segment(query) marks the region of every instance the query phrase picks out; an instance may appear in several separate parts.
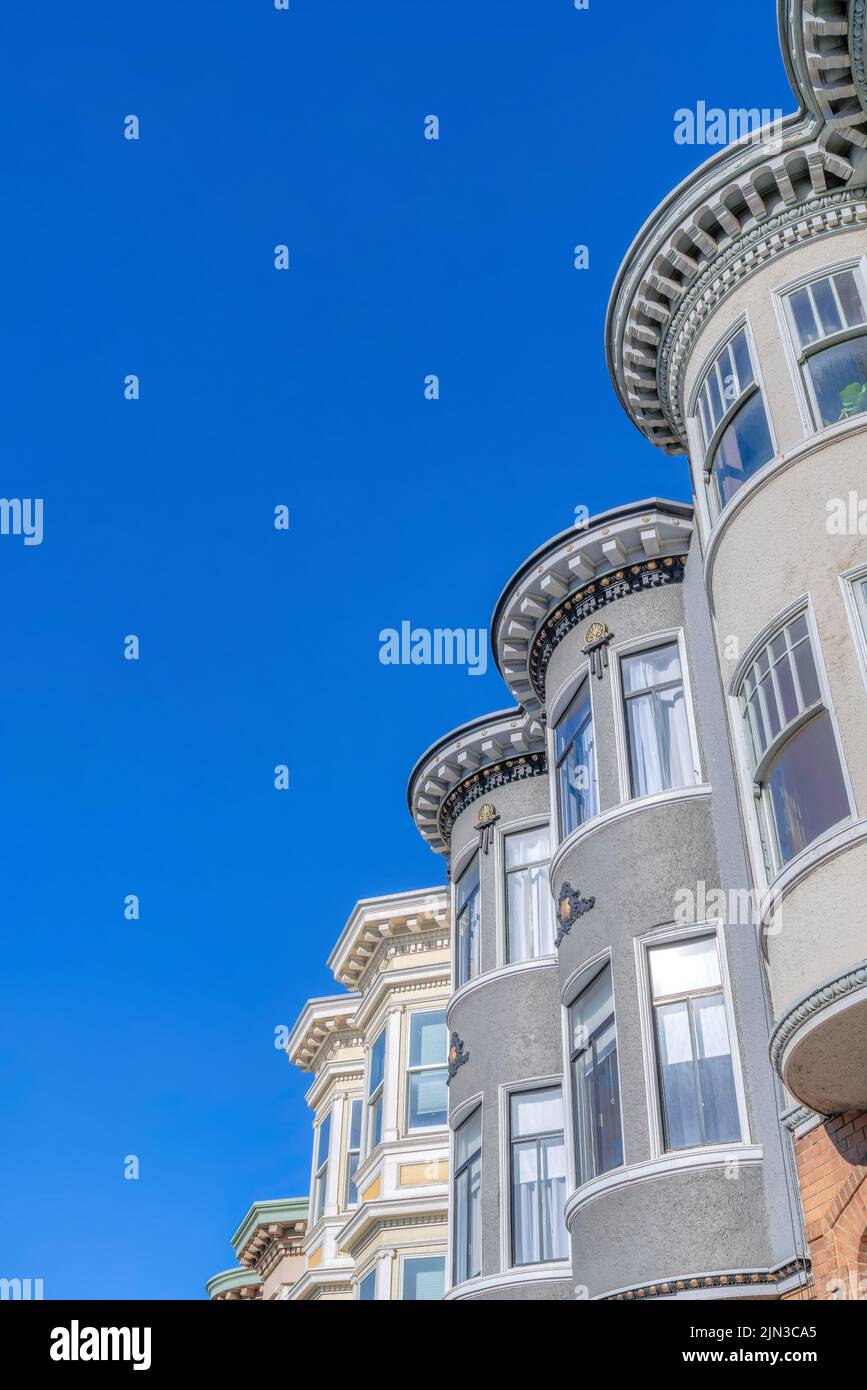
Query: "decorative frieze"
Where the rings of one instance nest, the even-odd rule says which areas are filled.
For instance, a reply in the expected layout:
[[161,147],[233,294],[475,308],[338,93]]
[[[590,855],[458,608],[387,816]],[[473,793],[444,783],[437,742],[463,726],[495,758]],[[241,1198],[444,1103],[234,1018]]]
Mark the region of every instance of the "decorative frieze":
[[547,756],[540,752],[520,757],[507,759],[484,768],[461,782],[442,803],[439,815],[439,828],[443,840],[448,843],[454,823],[461,814],[478,799],[494,790],[516,782],[545,774],[547,770]]
[[642,1301],[693,1293],[703,1290],[720,1290],[746,1288],[757,1288],[779,1285],[801,1274],[803,1284],[808,1281],[810,1273],[810,1261],[799,1258],[775,1269],[763,1271],[737,1271],[697,1276],[693,1278],[666,1280],[634,1287],[609,1296],[605,1301]]

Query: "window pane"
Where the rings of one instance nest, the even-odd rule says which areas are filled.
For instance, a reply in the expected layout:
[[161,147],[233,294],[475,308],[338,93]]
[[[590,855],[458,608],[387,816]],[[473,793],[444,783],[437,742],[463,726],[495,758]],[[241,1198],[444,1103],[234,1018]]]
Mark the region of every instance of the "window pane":
[[800,289],[791,295],[789,299],[800,344],[803,347],[808,346],[818,340],[820,336],[813,311],[809,294],[806,289]]
[[407,1258],[403,1265],[403,1299],[413,1301],[442,1299],[445,1291],[445,1256],[440,1256]]
[[735,401],[739,395],[731,357],[728,346],[721,353],[717,363],[722,383],[722,390],[724,409],[728,410]]
[[711,461],[711,470],[715,480],[721,506],[725,506],[748,479],[773,457],[773,447],[762,394],[757,390],[737,412],[723,433]]
[[480,1148],[481,1141],[482,1113],[480,1105],[467,1120],[456,1130],[456,1164],[459,1168],[474,1152]]
[[607,964],[603,969],[576,999],[570,1010],[572,1033],[572,1050],[587,1048],[590,1040],[613,1014],[614,1008],[611,969]]
[[360,1099],[353,1099],[351,1103],[349,1149],[360,1149],[361,1139],[362,1103]]
[[566,1257],[566,1237],[563,1215],[566,1187],[565,1154],[562,1135],[552,1138],[519,1142],[512,1145],[513,1221],[514,1260],[516,1264],[526,1264]]
[[480,895],[476,855],[476,873],[473,884],[473,891],[466,901],[458,916],[457,950],[458,984],[463,984],[477,976],[480,970]]
[[715,427],[719,424],[724,413],[721,396],[716,376],[715,368],[712,368],[708,376],[707,383],[711,408]]
[[835,276],[834,280],[843,309],[847,326],[854,327],[867,322],[862,296],[853,271],[847,270]]
[[376,1297],[376,1271],[374,1267],[361,1281],[358,1286],[358,1297],[360,1301],[375,1301]]
[[455,1281],[459,1282],[478,1276],[481,1271],[480,1196],[481,1163],[477,1159],[458,1176],[455,1185]]
[[447,1032],[444,1011],[417,1012],[411,1015],[410,1032],[410,1066],[414,1067],[445,1064],[447,1049]]
[[626,703],[630,769],[633,796],[641,796],[692,784],[695,779],[692,761],[686,706],[682,687],[679,686],[628,699]]
[[740,1128],[727,1022],[723,998],[718,995],[698,998],[694,1002],[694,1022],[698,1054],[698,1065],[705,1143],[734,1141],[740,1138]]
[[745,390],[748,385],[752,384],[754,377],[746,335],[742,329],[735,337],[732,344],[732,350],[738,377],[741,393]]
[[470,896],[479,888],[479,857],[477,852],[471,862],[459,879],[457,887],[457,909],[459,913]]
[[372,1046],[371,1053],[369,1088],[369,1094],[372,1094],[383,1081],[384,1073],[385,1043],[385,1035],[383,1031]]
[[623,1158],[616,1032],[613,1019],[595,1041],[595,1084],[598,1122],[597,1129],[597,1172],[602,1173],[621,1165]]
[[516,1093],[511,1096],[511,1131],[513,1137],[523,1137],[529,1135],[539,1135],[563,1129],[562,1097],[560,1086],[547,1089]]
[[447,1069],[413,1072],[409,1073],[409,1124],[410,1128],[443,1125],[447,1122]]
[[355,1176],[359,1163],[360,1156],[357,1152],[351,1154],[349,1158],[348,1175],[347,1205],[353,1206],[358,1204],[358,1193],[355,1181]]
[[549,843],[549,830],[547,824],[528,831],[509,835],[505,838],[506,868],[511,869],[548,860],[550,852]]
[[689,1005],[685,1002],[655,1008],[659,1065],[663,1103],[666,1148],[683,1148],[701,1143],[701,1125],[689,1020]]
[[826,426],[854,417],[867,410],[867,336],[862,336],[818,352],[808,359],[808,366],[817,399],[822,425]]
[[765,785],[776,832],[781,862],[786,863],[826,831],[848,817],[850,810],[835,738],[829,715],[824,710],[788,739],[767,769]]
[[558,770],[559,799],[561,830],[564,837],[597,813],[595,766],[595,746],[589,698],[584,706],[585,718],[583,723],[574,735],[574,740],[560,763]]
[[624,657],[622,661],[622,670],[624,691],[628,694],[654,686],[680,680],[681,672],[679,648],[677,643],[671,643],[634,655]]
[[382,1095],[380,1095],[371,1107],[371,1121],[370,1144],[372,1149],[381,1142],[382,1134]]
[[512,962],[534,958],[554,951],[553,928],[553,903],[550,890],[547,864],[507,874],[507,932],[508,960]]
[[830,279],[824,279],[813,283],[812,288],[815,305],[819,315],[823,336],[828,336],[841,330],[843,325],[834,295]]
[[817,671],[810,641],[803,641],[796,646],[794,656],[802,697],[802,708],[806,709],[820,700],[821,695]]
[[653,998],[660,998],[714,987],[721,983],[719,962],[716,942],[714,936],[707,936],[684,943],[675,943],[651,948],[648,953],[649,957]]
[[330,1137],[330,1127],[331,1117],[330,1112],[319,1126],[318,1136],[317,1157],[317,1168],[321,1168],[327,1161]]

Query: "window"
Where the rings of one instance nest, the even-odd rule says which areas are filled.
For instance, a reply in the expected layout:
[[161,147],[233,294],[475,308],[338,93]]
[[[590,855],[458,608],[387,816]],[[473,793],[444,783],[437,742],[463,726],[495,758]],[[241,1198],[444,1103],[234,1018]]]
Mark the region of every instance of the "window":
[[454,1221],[454,1282],[459,1283],[478,1276],[481,1272],[481,1245],[480,1206],[482,1114],[480,1105],[455,1132]]
[[409,1057],[407,1083],[408,1129],[426,1128],[445,1125],[447,1121],[447,1032],[444,1011],[416,1012],[410,1015]]
[[867,410],[867,306],[860,269],[849,268],[810,282],[785,296],[786,311],[799,363],[806,385],[816,428],[822,428],[853,417]]
[[596,781],[595,750],[589,677],[585,678],[556,729],[556,755],[558,798],[561,839],[565,837],[598,812]]
[[648,950],[658,1070],[663,1113],[664,1142],[667,1150],[734,1141],[741,1137],[729,1035],[716,936],[706,936],[698,939],[653,947]]
[[457,981],[458,987],[478,975],[480,970],[480,896],[479,855],[477,851],[471,862],[458,881],[457,888]]
[[317,1132],[316,1165],[314,1177],[314,1223],[324,1214],[327,1191],[327,1179],[331,1118],[330,1113],[321,1121]]
[[850,806],[830,714],[825,707],[805,612],[788,622],[760,651],[741,682],[739,695],[760,807],[761,828],[768,870],[771,875],[824,833],[850,815]]
[[516,1266],[567,1258],[568,1253],[564,1213],[566,1178],[562,1098],[561,1087],[514,1093],[510,1098],[511,1183],[512,1189],[512,1259]]
[[856,607],[861,624],[865,639],[867,639],[867,577],[862,577],[855,580],[853,584],[853,590],[855,595]]
[[376,1265],[359,1280],[357,1287],[357,1298],[361,1301],[376,1301]]
[[623,1153],[618,1062],[611,966],[607,964],[578,996],[570,1008],[571,1062],[575,1121],[576,1167],[579,1186],[597,1176],[623,1164]]
[[349,1118],[347,1146],[346,1195],[345,1204],[348,1208],[358,1204],[358,1194],[355,1182],[355,1175],[360,1162],[362,1115],[363,1104],[361,1098],[352,1098],[349,1103]]
[[405,1259],[403,1263],[402,1296],[404,1300],[420,1301],[429,1300],[442,1300],[445,1290],[445,1257],[441,1255],[428,1257],[410,1257]]
[[370,1066],[368,1086],[367,1115],[367,1152],[372,1151],[382,1140],[383,1099],[385,1060],[385,1032],[382,1031],[370,1049]]
[[706,372],[698,391],[694,412],[704,453],[704,469],[706,478],[713,483],[716,503],[722,509],[748,479],[773,457],[774,451],[763,396],[755,377],[746,330],[742,327],[719,353]]
[[621,658],[621,671],[624,695],[631,795],[639,797],[692,784],[696,781],[678,642],[673,642]]
[[544,825],[530,830],[511,834],[505,837],[507,959],[511,962],[530,959],[554,952],[553,918],[553,903],[549,882],[550,837],[548,825]]

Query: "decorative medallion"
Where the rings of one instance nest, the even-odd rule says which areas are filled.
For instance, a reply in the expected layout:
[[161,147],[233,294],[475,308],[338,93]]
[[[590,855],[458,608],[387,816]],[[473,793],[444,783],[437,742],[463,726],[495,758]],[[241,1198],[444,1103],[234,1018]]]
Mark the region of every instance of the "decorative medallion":
[[495,806],[491,802],[486,802],[480,807],[476,823],[474,828],[479,831],[479,842],[480,848],[484,854],[488,854],[493,834],[493,828],[499,819]]
[[456,1031],[452,1031],[448,1055],[448,1074],[447,1085],[453,1079],[462,1065],[469,1061],[470,1055]]
[[562,940],[570,931],[576,921],[595,906],[596,897],[582,898],[577,890],[574,890],[569,882],[565,882],[560,889],[557,900],[557,914],[558,924],[555,939],[555,946],[559,947]]
[[608,667],[608,643],[612,640],[613,635],[607,626],[600,621],[594,621],[588,628],[582,650],[589,658],[589,664],[590,674],[602,679],[603,669]]

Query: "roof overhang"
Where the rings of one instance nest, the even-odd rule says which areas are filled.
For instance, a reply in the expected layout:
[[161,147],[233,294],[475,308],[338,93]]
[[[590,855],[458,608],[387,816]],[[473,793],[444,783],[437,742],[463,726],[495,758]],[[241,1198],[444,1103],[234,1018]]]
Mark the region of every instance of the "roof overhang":
[[449,918],[449,896],[447,890],[439,886],[359,901],[353,910],[328,960],[328,965],[337,980],[351,989],[355,988],[382,942],[397,937],[416,934],[430,927],[447,925]]
[[242,1264],[254,1264],[263,1247],[275,1236],[293,1232],[301,1239],[306,1231],[309,1205],[307,1197],[286,1199],[272,1199],[254,1202],[231,1240],[235,1255]]

